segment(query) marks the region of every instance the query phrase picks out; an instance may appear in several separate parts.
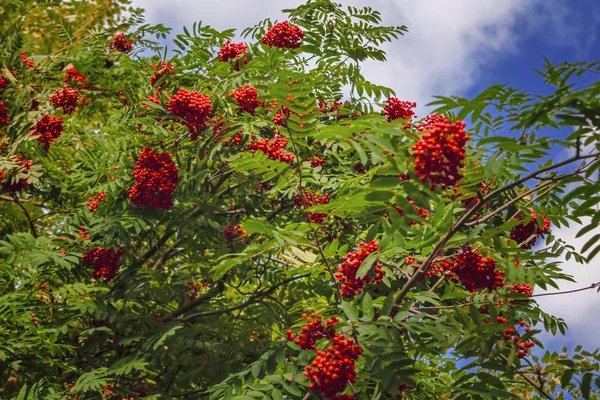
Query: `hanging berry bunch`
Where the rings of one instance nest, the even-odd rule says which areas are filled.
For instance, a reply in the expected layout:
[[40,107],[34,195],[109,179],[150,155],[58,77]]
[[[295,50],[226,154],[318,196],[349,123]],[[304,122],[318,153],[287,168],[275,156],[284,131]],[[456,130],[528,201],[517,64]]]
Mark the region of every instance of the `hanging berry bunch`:
[[331,344],[326,351],[318,350],[317,356],[311,364],[306,367],[305,376],[310,379],[309,389],[316,390],[328,399],[340,400],[352,399],[353,395],[338,396],[338,393],[343,392],[348,384],[356,382],[355,360],[362,354],[362,350],[358,344],[351,338],[346,339],[344,334],[339,334],[331,339]]
[[454,265],[449,269],[457,276],[451,280],[455,282],[459,282],[468,290],[472,292],[487,289],[491,291],[500,288],[504,286],[503,278],[507,274],[502,270],[496,270],[496,262],[489,256],[484,258],[481,254],[473,252],[472,247],[464,247],[461,252],[456,255]]
[[171,154],[167,153],[154,153],[149,147],[140,152],[138,161],[135,170],[132,175],[137,183],[129,190],[129,197],[135,205],[142,207],[157,209],[169,209],[173,204],[173,196],[179,179],[178,174],[178,170],[171,158]]
[[35,66],[34,62],[25,55],[26,54],[25,51],[23,51],[19,54],[21,54],[20,59],[21,63],[24,64],[27,69],[31,69],[35,67]]
[[412,148],[415,161],[415,176],[419,178],[422,182],[429,181],[431,190],[433,190],[439,185],[445,188],[455,184],[464,176],[458,171],[465,165],[464,160],[466,156],[465,149],[465,144],[469,138],[464,129],[465,125],[462,121],[458,121],[451,123],[446,120],[445,122],[428,123],[426,131],[421,138]]
[[81,72],[77,71],[75,67],[74,66],[70,66],[65,69],[66,74],[63,80],[64,80],[65,83],[70,84],[71,82],[75,82],[79,84],[84,84],[88,82],[88,80]]
[[236,101],[241,109],[246,112],[254,115],[256,108],[264,106],[264,101],[257,100],[258,95],[258,91],[253,87],[248,85],[237,88],[239,89],[231,92],[233,97]]
[[124,33],[120,33],[115,35],[113,40],[108,43],[109,48],[112,50],[117,50],[121,52],[126,54],[132,51],[132,42],[126,37]]
[[182,87],[171,99],[168,104],[168,109],[176,115],[184,120],[190,131],[194,133],[205,129],[210,118],[210,115],[213,110],[210,98],[206,95],[201,94],[196,91],[191,92]]
[[[510,233],[511,238],[519,244],[522,249],[529,249],[534,246],[538,238],[549,231],[551,224],[549,218],[536,213],[530,209],[531,219],[528,224],[525,225],[521,224],[514,227]],[[537,216],[541,216],[543,221],[543,226],[538,225]],[[524,218],[522,214],[515,219],[520,220]]]
[[335,335],[335,326],[339,321],[339,319],[335,317],[327,319],[324,324],[322,316],[313,313],[309,315],[303,312],[302,317],[306,319],[306,325],[301,328],[301,332],[296,335],[295,336],[292,330],[288,330],[286,333],[289,340],[300,346],[301,350],[315,350],[317,341],[323,338],[332,339]]
[[295,49],[301,47],[301,41],[305,34],[298,26],[289,24],[287,20],[283,22],[278,23],[268,29],[266,33],[262,38],[262,43],[270,47],[286,48],[291,49]]
[[342,296],[351,297],[361,293],[365,284],[373,283],[380,284],[385,276],[385,272],[377,262],[372,265],[372,276],[368,272],[361,277],[356,277],[357,272],[364,260],[372,253],[378,251],[379,247],[378,242],[374,240],[367,243],[361,241],[356,251],[350,252],[343,256],[344,261],[338,268],[338,273],[334,276],[341,284],[340,288]]
[[0,89],[4,89],[9,86],[9,82],[8,81],[4,76],[0,76]]
[[222,45],[223,46],[219,49],[218,56],[221,62],[227,62],[232,59],[236,60],[235,67],[236,72],[240,70],[240,60],[243,55],[243,62],[245,66],[248,62],[246,54],[248,47],[243,43],[233,43],[229,40]]
[[276,133],[272,140],[266,139],[255,141],[253,140],[249,142],[247,147],[250,152],[255,152],[260,151],[267,155],[270,159],[279,161],[287,163],[292,163],[294,160],[294,155],[284,150],[285,147],[288,143],[288,141],[284,139],[277,134]]
[[312,168],[322,167],[325,163],[324,158],[323,160],[319,154],[316,154],[314,157],[310,157],[306,160],[311,163],[310,164]]
[[55,117],[48,115],[44,115],[41,120],[37,123],[33,129],[33,136],[37,136],[38,143],[43,145],[45,150],[48,151],[52,143],[59,137],[60,137],[63,131],[63,124],[64,122],[62,118]]
[[[156,71],[150,78],[151,85],[154,86],[164,75],[170,74],[173,76],[177,74],[174,71],[174,67],[170,62],[165,61],[160,64],[154,64],[152,67],[153,70]],[[161,90],[162,86],[158,86],[160,87],[156,87],[157,90]]]
[[83,263],[95,269],[92,275],[94,279],[99,279],[103,278],[107,280],[112,280],[119,267],[119,260],[123,253],[122,246],[117,251],[105,248],[94,248],[87,253],[82,259],[82,263]]
[[395,97],[387,98],[387,103],[384,107],[383,111],[383,115],[387,117],[387,121],[389,122],[393,120],[400,119],[407,120],[407,125],[410,126],[410,122],[415,116],[413,109],[418,105],[414,102],[402,101]]
[[[308,208],[316,205],[320,205],[329,204],[330,199],[329,194],[325,194],[321,196],[319,196],[304,189],[304,197],[296,197],[293,201],[296,206]],[[327,215],[328,214],[316,212],[311,212],[306,214],[309,221],[318,224],[322,224]]]
[[[20,178],[15,181],[3,171],[0,171],[0,181],[6,179],[3,184],[3,189],[9,192],[15,193],[25,188],[28,183],[28,179],[26,177]],[[12,162],[18,162],[19,166],[19,173],[27,174],[31,168],[32,164],[31,160],[24,160],[22,156],[16,155],[12,157]]]
[[3,100],[0,99],[0,125],[8,125],[10,124],[10,120],[9,111],[7,107],[4,104]]
[[232,225],[228,226],[222,230],[222,233],[226,240],[231,243],[232,242],[237,238],[246,234],[248,234],[246,230],[242,229],[242,227],[239,223],[238,225]]
[[100,192],[98,195],[91,197],[86,201],[86,205],[89,207],[89,211],[91,212],[95,212],[98,207],[100,202],[106,201],[106,192]]
[[61,89],[55,90],[51,96],[50,95],[50,100],[53,105],[55,109],[62,108],[64,113],[68,115],[73,113],[77,106],[79,99],[79,95],[77,90],[72,88],[67,84]]

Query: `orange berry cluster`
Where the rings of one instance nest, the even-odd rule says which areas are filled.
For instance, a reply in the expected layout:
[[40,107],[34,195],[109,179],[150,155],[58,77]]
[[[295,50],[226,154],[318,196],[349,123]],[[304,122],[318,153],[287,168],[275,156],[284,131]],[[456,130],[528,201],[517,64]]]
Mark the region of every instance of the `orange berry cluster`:
[[[522,249],[529,249],[535,245],[537,238],[549,231],[551,223],[548,218],[536,213],[530,209],[531,219],[527,225],[520,224],[513,228],[510,233],[511,238],[517,242]],[[537,220],[538,214],[543,218],[543,226],[538,226]],[[520,220],[524,219],[523,215],[519,215],[516,219]]]
[[325,397],[329,399],[340,400],[352,399],[353,395],[348,395],[338,396],[338,393],[343,392],[348,384],[356,382],[355,360],[362,354],[362,350],[358,344],[351,338],[346,339],[343,333],[331,338],[331,344],[326,351],[318,350],[316,359],[309,365],[306,368],[305,376],[311,380],[308,388],[319,392]]
[[98,207],[98,203],[102,202],[106,200],[106,192],[101,192],[97,195],[89,198],[86,202],[86,204],[89,208],[89,212],[94,212]]
[[253,87],[247,84],[244,88],[244,86],[240,87],[236,90],[231,92],[233,97],[236,101],[241,109],[246,112],[254,115],[256,108],[263,106],[265,102],[263,101],[257,100],[258,95],[258,91]]
[[310,157],[306,160],[311,163],[310,164],[312,168],[321,167],[325,164],[325,162],[318,153],[314,157]]
[[[156,71],[150,78],[151,85],[153,86],[164,76],[170,73],[173,77],[176,73],[172,70],[174,70],[174,65],[166,61],[161,64],[153,64],[152,69]],[[160,85],[157,90],[161,89]]]
[[73,113],[77,106],[79,99],[79,95],[77,90],[72,88],[67,84],[61,89],[54,91],[50,98],[50,100],[53,105],[55,109],[62,108],[64,113],[68,115]]
[[284,148],[289,142],[276,134],[272,140],[266,139],[255,141],[250,141],[247,147],[250,152],[255,152],[260,151],[266,154],[270,159],[274,160],[278,160],[282,162],[288,163],[292,163],[294,160],[294,155],[291,153],[285,151]]
[[332,339],[335,335],[335,326],[339,321],[338,317],[329,318],[323,324],[323,319],[321,315],[317,315],[313,313],[309,315],[303,312],[302,317],[306,319],[307,324],[301,328],[301,331],[296,338],[292,330],[287,330],[286,334],[289,341],[293,341],[303,350],[315,350],[317,341],[323,338]]
[[434,190],[436,186],[440,185],[444,188],[455,184],[464,176],[458,171],[465,165],[464,160],[466,156],[465,147],[467,141],[469,137],[464,129],[466,125],[463,121],[458,121],[451,123],[447,120],[444,122],[429,123],[424,133],[421,138],[412,148],[415,161],[415,176],[419,178],[423,182],[429,180],[431,190]]
[[189,288],[187,294],[189,300],[193,300],[197,298],[199,294],[202,289],[208,286],[208,282],[205,280],[195,283],[191,281],[186,282],[186,284]]
[[71,83],[69,82],[74,81],[80,84],[85,84],[88,80],[81,72],[77,71],[75,67],[74,66],[70,66],[65,70],[66,74],[64,78],[64,82],[67,83]]
[[[296,197],[293,201],[296,206],[309,208],[315,205],[323,204],[329,204],[330,199],[328,193],[321,196],[317,196],[316,194],[308,192],[307,190],[304,190],[304,197]],[[327,214],[323,213],[315,212],[311,212],[307,214],[308,220],[313,223],[322,224]]]
[[239,224],[237,225],[232,225],[228,226],[222,230],[222,233],[228,242],[232,242],[238,237],[245,235],[247,231],[241,228],[243,227]]
[[132,49],[132,42],[126,37],[124,33],[118,33],[120,34],[115,35],[113,40],[108,43],[109,48],[111,49],[115,49],[123,53],[129,53]]
[[473,252],[471,247],[464,247],[461,252],[456,255],[454,265],[449,269],[457,276],[452,279],[455,283],[460,282],[469,291],[474,292],[478,290],[487,289],[491,291],[504,286],[503,278],[507,274],[502,270],[495,270],[496,262],[489,256],[484,258],[481,254]]
[[10,124],[10,120],[9,111],[7,107],[4,104],[3,100],[0,99],[0,125],[8,125]]
[[103,278],[110,281],[114,276],[119,267],[119,260],[123,253],[123,249],[120,247],[117,251],[105,248],[94,248],[87,253],[82,259],[82,263],[86,264],[95,269],[91,276],[95,279]]
[[24,55],[26,54],[25,51],[23,51],[21,52],[20,61],[29,69],[34,68],[35,65],[33,61],[26,56]]
[[177,116],[183,119],[191,132],[196,132],[205,129],[210,115],[213,110],[210,98],[206,95],[201,94],[196,91],[188,92],[185,88],[181,88],[171,99],[168,104],[168,109]]
[[55,117],[48,115],[44,115],[40,121],[36,125],[33,130],[33,135],[37,137],[38,143],[43,145],[45,150],[48,151],[51,145],[57,138],[61,136],[63,129],[63,124],[64,122],[62,118]]
[[262,38],[262,43],[270,47],[286,48],[291,49],[295,49],[301,47],[301,41],[305,34],[298,26],[289,24],[287,20],[283,22],[278,23],[268,29],[266,33]]
[[338,273],[334,276],[341,284],[340,288],[342,296],[354,296],[362,292],[364,285],[371,283],[380,284],[385,276],[385,272],[377,262],[373,264],[372,268],[373,274],[367,273],[361,277],[356,276],[358,270],[365,259],[374,252],[378,251],[379,246],[377,241],[373,240],[367,243],[361,241],[356,251],[350,252],[343,256],[344,261],[338,268]]
[[413,109],[418,105],[414,102],[402,101],[395,97],[387,98],[387,103],[384,107],[383,111],[383,115],[387,117],[387,121],[389,122],[393,120],[400,119],[407,120],[408,124],[415,115]]
[[157,209],[167,209],[171,207],[173,203],[173,194],[175,190],[179,179],[178,174],[178,170],[171,158],[171,154],[167,153],[154,153],[151,148],[147,148],[141,151],[135,170],[132,175],[137,183],[129,190],[129,197],[134,204],[138,206]]
[[243,43],[233,43],[228,39],[222,46],[219,50],[218,55],[220,62],[226,62],[232,59],[236,60],[235,68],[236,72],[240,70],[239,62],[242,55],[244,64],[245,66],[248,62],[246,55],[247,49],[248,51],[248,46]]

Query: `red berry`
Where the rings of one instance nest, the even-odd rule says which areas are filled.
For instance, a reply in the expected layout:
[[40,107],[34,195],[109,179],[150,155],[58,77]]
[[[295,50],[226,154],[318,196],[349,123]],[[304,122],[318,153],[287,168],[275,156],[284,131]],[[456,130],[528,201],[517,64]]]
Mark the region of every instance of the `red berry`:
[[268,29],[262,39],[262,43],[271,47],[275,47],[293,49],[301,47],[301,40],[306,34],[297,26],[291,25],[286,21],[283,22],[278,23]]

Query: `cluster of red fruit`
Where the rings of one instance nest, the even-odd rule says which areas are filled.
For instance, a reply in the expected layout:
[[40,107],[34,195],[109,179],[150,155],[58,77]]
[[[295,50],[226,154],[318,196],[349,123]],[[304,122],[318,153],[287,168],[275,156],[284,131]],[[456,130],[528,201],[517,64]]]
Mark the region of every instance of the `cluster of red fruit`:
[[126,37],[124,33],[120,33],[116,35],[115,35],[113,40],[108,43],[109,48],[111,49],[115,49],[123,53],[129,53],[132,49],[132,42]]
[[430,121],[434,121],[443,118],[445,122],[426,122],[419,130],[426,131],[418,142],[412,148],[415,161],[415,175],[423,182],[429,180],[431,189],[434,190],[436,186],[440,184],[443,188],[455,185],[463,176],[459,171],[464,165],[466,143],[469,137],[464,129],[466,125],[462,120],[451,123],[443,117],[434,116]]
[[377,241],[373,240],[367,243],[361,241],[356,251],[350,252],[343,256],[344,261],[338,268],[338,273],[334,276],[341,284],[340,288],[342,296],[354,296],[362,292],[364,285],[371,283],[380,284],[385,276],[385,272],[379,263],[374,263],[372,267],[373,273],[372,275],[368,272],[360,278],[356,276],[358,270],[365,259],[374,252],[378,251],[379,246]]
[[223,46],[219,49],[218,56],[221,62],[226,62],[232,59],[236,59],[235,68],[236,72],[240,70],[239,62],[242,55],[244,64],[245,66],[248,62],[246,54],[248,47],[243,43],[233,43],[229,40],[222,45]]
[[54,91],[50,98],[50,100],[53,105],[55,109],[62,108],[65,115],[72,114],[75,110],[77,106],[79,99],[79,95],[77,90],[72,88],[67,84],[61,89]]
[[57,138],[61,136],[63,129],[63,124],[64,122],[62,118],[50,116],[51,115],[44,115],[40,121],[36,125],[33,129],[33,135],[37,137],[38,143],[42,144],[47,152],[51,145]]
[[[410,197],[406,197],[408,201],[423,219],[427,219],[429,215],[429,211],[423,208],[416,206],[414,200],[413,201]],[[404,210],[401,208],[397,206],[394,207],[400,216],[404,216],[405,214]],[[415,225],[416,225],[416,221],[410,221],[409,226],[411,227]]]
[[456,255],[454,264],[450,269],[456,276],[451,279],[456,283],[460,282],[469,291],[474,292],[478,290],[487,289],[491,291],[504,286],[503,278],[507,274],[502,270],[495,270],[496,262],[489,256],[484,258],[481,254],[473,252],[472,247],[464,247],[461,252]]
[[[301,207],[309,208],[315,205],[320,205],[329,204],[330,199],[328,194],[326,194],[319,196],[306,190],[303,190],[304,196],[302,197],[296,197],[293,201],[296,206]],[[307,214],[308,220],[313,223],[322,224],[327,215],[328,214],[316,212],[311,212]]]
[[262,38],[262,43],[268,46],[273,47],[293,49],[299,48],[301,45],[301,41],[305,34],[298,26],[289,24],[287,20],[276,24],[268,29],[266,33]]
[[247,147],[250,152],[255,152],[260,151],[266,154],[270,159],[274,160],[278,160],[282,162],[288,163],[292,163],[294,160],[294,155],[291,153],[285,151],[284,148],[288,143],[288,141],[277,134],[276,133],[272,140],[266,139],[255,141],[253,140],[249,142]]
[[325,162],[318,153],[314,157],[310,157],[306,160],[311,163],[310,164],[312,168],[322,167],[325,163]]
[[407,124],[410,125],[410,122],[415,115],[413,109],[418,105],[414,102],[402,101],[395,97],[387,98],[387,103],[384,107],[383,111],[383,115],[387,117],[387,121],[389,122],[393,120],[400,119],[407,120]]
[[433,278],[440,277],[446,273],[446,272],[451,270],[454,265],[453,261],[449,259],[442,259],[437,263],[433,263],[426,272],[425,276],[429,278]]
[[[3,184],[3,189],[9,192],[15,193],[23,189],[28,183],[28,178],[20,178],[16,181],[10,177],[7,177],[7,179]],[[18,162],[19,166],[19,172],[27,173],[30,169],[32,165],[31,160],[24,160],[22,156],[16,155],[12,157],[12,162]],[[4,179],[4,172],[0,170],[0,181]]]
[[[529,348],[535,346],[535,342],[531,341],[521,341],[521,338],[518,333],[520,333],[514,328],[508,328],[504,330],[504,339],[508,341],[512,341],[518,344],[519,351],[517,354],[517,358],[524,358],[527,354]],[[525,327],[524,331],[526,333],[530,332],[530,328],[526,326],[525,321],[519,321],[519,327]],[[506,319],[503,320],[506,322]]]
[[[153,86],[164,76],[169,73],[173,76],[177,74],[173,71],[174,67],[170,62],[165,61],[160,64],[154,64],[152,67],[153,70],[156,71],[150,78],[151,85]],[[160,85],[157,89],[158,90],[162,89]]]
[[[521,224],[514,227],[510,233],[511,238],[517,242],[522,249],[529,249],[535,245],[537,238],[549,231],[551,223],[548,218],[536,213],[530,209],[531,219],[528,224],[525,225]],[[537,216],[541,216],[543,221],[543,226],[539,226],[537,222]],[[515,219],[520,220],[524,219],[523,215],[520,215]]]
[[70,83],[71,81],[75,81],[76,83],[83,84],[87,82],[88,82],[88,80],[81,72],[77,71],[75,67],[74,66],[70,66],[65,70],[66,74],[63,81],[66,83]]
[[236,238],[244,235],[247,234],[247,230],[242,229],[242,227],[239,223],[238,225],[232,225],[228,226],[222,230],[222,233],[227,241],[229,242],[233,242]]
[[35,65],[33,61],[27,57],[25,51],[23,51],[21,52],[20,61],[29,69],[34,68]]
[[292,330],[287,330],[286,334],[289,341],[293,341],[303,350],[315,350],[317,341],[323,338],[332,339],[335,335],[335,326],[340,320],[336,317],[327,319],[324,325],[322,316],[311,312],[310,316],[303,312],[302,317],[306,319],[307,324],[301,328],[301,331],[296,338]]
[[197,298],[199,294],[202,289],[208,286],[208,282],[206,280],[202,280],[202,281],[196,283],[192,281],[190,281],[186,282],[186,285],[190,287],[189,288],[187,294],[189,300],[193,300]]
[[195,133],[206,128],[207,123],[213,110],[210,98],[206,95],[201,94],[196,91],[189,92],[185,88],[181,88],[171,99],[168,104],[168,109],[177,116],[183,119],[191,132]]
[[8,87],[9,83],[7,79],[3,76],[0,76],[0,89],[4,89],[4,88]]
[[257,89],[247,84],[244,88],[244,86],[239,87],[237,90],[231,92],[233,97],[236,101],[241,109],[246,112],[254,115],[256,108],[264,106],[264,101],[257,100],[258,94]]
[[147,148],[141,151],[135,170],[132,175],[136,182],[129,192],[129,197],[134,204],[138,206],[157,209],[167,209],[171,207],[173,203],[173,194],[175,190],[179,179],[178,174],[178,170],[171,158],[171,154],[167,153],[154,153],[151,148]]
[[[285,120],[290,117],[289,116],[291,112],[288,108],[283,105],[282,106],[276,113],[273,119],[274,124],[280,126],[284,127],[286,126],[286,122]],[[276,101],[272,101],[274,102],[269,103],[269,111],[271,112],[276,108],[278,103]]]
[[117,251],[105,248],[94,248],[87,253],[82,259],[82,263],[86,264],[95,269],[91,276],[95,279],[103,278],[110,281],[114,276],[119,267],[119,260],[123,253],[122,246]]
[[338,396],[338,393],[343,392],[348,384],[356,382],[355,360],[362,354],[362,350],[358,344],[351,338],[346,339],[343,333],[331,338],[332,345],[328,347],[326,351],[318,350],[316,359],[309,365],[306,368],[305,376],[311,380],[311,382],[308,387],[321,393],[326,398],[337,400],[353,399],[353,395],[348,395]]
[[0,125],[8,125],[10,124],[10,120],[9,111],[7,107],[4,104],[3,100],[0,99]]
[[106,192],[100,192],[98,195],[91,197],[86,201],[86,204],[89,208],[89,212],[93,212],[98,208],[98,204],[106,200]]

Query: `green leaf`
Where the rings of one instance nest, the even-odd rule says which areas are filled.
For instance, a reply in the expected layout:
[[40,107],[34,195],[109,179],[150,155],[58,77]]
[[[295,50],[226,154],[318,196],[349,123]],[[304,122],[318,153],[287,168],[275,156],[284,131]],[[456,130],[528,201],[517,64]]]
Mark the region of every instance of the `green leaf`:
[[379,255],[379,253],[378,252],[374,252],[367,256],[363,261],[361,265],[358,269],[355,276],[358,280],[364,276],[370,271],[373,264],[377,259]]
[[282,384],[283,388],[288,392],[293,395],[297,396],[301,396],[302,394],[302,392],[294,385],[286,381],[283,381]]
[[370,294],[366,293],[363,298],[362,305],[363,316],[359,319],[362,321],[372,321],[374,316],[374,310],[372,298]]
[[342,301],[341,305],[344,312],[347,317],[352,321],[353,321],[357,322],[358,320],[359,313],[357,308],[351,303],[347,301]]

